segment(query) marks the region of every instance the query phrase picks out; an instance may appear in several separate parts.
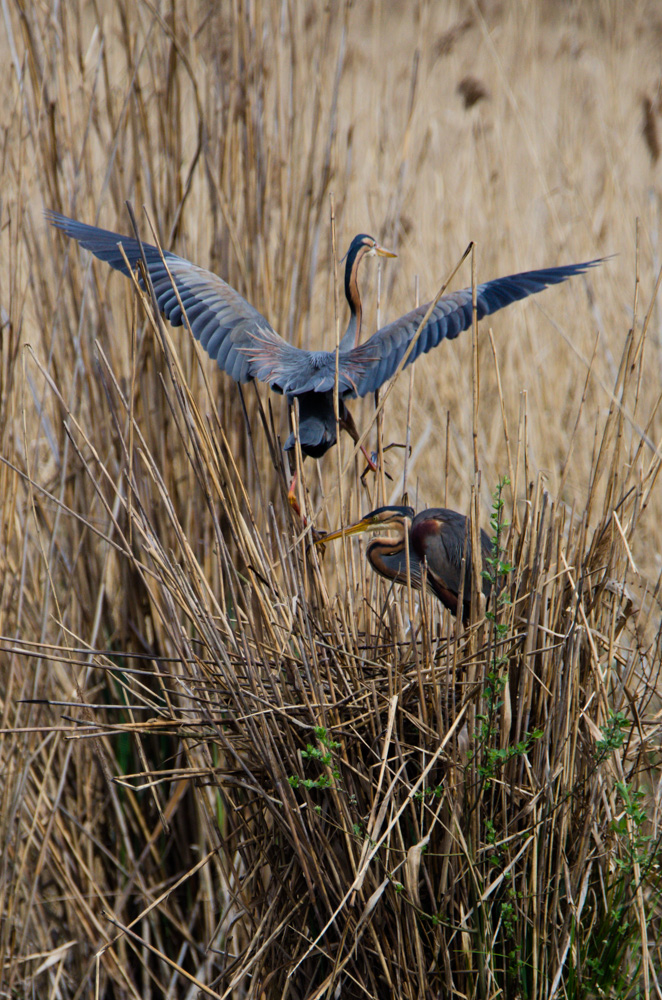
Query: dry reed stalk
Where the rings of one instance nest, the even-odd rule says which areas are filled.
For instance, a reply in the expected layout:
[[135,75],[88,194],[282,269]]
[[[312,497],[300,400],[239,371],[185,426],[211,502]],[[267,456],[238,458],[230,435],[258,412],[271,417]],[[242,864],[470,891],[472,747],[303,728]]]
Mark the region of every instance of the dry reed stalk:
[[[80,2],[50,10],[7,2],[3,46],[13,74],[2,114],[5,198],[0,236],[0,649],[3,730],[0,740],[0,982],[12,995],[88,995],[137,997],[174,996],[197,987],[227,997],[420,996],[653,996],[660,973],[659,841],[660,583],[660,392],[650,372],[655,339],[657,277],[642,246],[630,332],[625,337],[621,302],[630,266],[594,276],[601,316],[580,283],[559,299],[556,328],[537,312],[494,326],[492,366],[458,340],[416,367],[416,394],[405,403],[406,379],[381,398],[379,444],[402,439],[401,412],[414,445],[406,476],[418,506],[449,504],[484,513],[506,468],[513,526],[501,534],[507,602],[489,607],[492,617],[464,631],[427,596],[392,591],[367,570],[358,546],[320,558],[287,510],[281,448],[286,412],[258,391],[239,394],[134,294],[128,307],[119,282],[44,231],[39,209],[50,207],[123,229],[124,201],[146,204],[166,245],[219,271],[302,347],[330,343],[331,266],[326,217],[332,182],[340,242],[380,220],[402,257],[384,273],[384,315],[410,307],[410,266],[430,291],[447,255],[473,237],[481,248],[481,277],[544,263],[543,253],[580,259],[630,244],[629,225],[650,183],[649,168],[619,187],[628,167],[617,149],[602,157],[600,129],[587,127],[586,78],[610,134],[622,134],[624,84],[614,75],[644,61],[634,14],[570,28],[609,56],[600,67],[567,52],[566,25],[548,10],[543,47],[535,13],[485,10],[460,24],[423,5],[412,18],[331,6],[316,20],[301,6],[238,3],[230,10],[172,3],[166,10],[120,2],[101,19],[96,5]],[[331,459],[302,489],[309,518],[335,524],[377,504],[387,484],[358,483],[344,443],[340,479]],[[493,75],[477,141],[453,112],[453,86],[478,56]],[[522,204],[523,179],[541,195],[542,213]],[[481,31],[486,19],[501,19],[500,50]],[[356,413],[366,434],[375,418],[366,405]],[[558,331],[578,352],[561,355]],[[397,484],[399,453],[386,452]],[[648,306],[638,320],[639,283]],[[389,48],[377,45],[382,17]]]

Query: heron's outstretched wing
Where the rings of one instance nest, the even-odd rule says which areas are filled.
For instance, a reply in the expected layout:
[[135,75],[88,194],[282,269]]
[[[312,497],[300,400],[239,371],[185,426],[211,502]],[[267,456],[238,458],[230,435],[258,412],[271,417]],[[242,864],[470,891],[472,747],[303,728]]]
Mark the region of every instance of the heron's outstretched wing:
[[[365,342],[342,356],[339,374],[340,387],[345,396],[363,396],[375,391],[395,372],[430,304],[419,307],[380,329]],[[550,285],[558,284],[602,262],[603,258],[581,263],[520,273],[477,285],[477,314],[479,319],[523,298],[541,291]],[[422,331],[407,361],[408,365],[446,339],[454,339],[462,331],[470,327],[472,322],[472,289],[468,288],[441,297]]]
[[[159,308],[173,326],[183,325],[182,305],[185,310],[193,333],[208,353],[228,375],[238,382],[244,383],[254,378],[266,382],[279,391],[286,391],[293,373],[303,370],[305,374],[312,365],[310,353],[288,344],[273,329],[264,316],[220,277],[170,252],[164,252],[163,259],[157,247],[142,242],[149,273]],[[136,239],[81,223],[52,211],[46,211],[46,217],[52,224],[109,265],[127,275],[129,271],[119,247],[120,242],[130,266],[134,268],[141,259],[140,246]],[[181,300],[181,307],[173,283]]]

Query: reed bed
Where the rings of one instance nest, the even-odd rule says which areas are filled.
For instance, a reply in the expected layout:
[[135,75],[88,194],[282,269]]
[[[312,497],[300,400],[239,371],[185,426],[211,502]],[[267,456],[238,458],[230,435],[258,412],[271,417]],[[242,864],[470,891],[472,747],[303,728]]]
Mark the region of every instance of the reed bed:
[[[479,5],[334,6],[313,15],[305,4],[116,4],[105,12],[84,0],[53,8],[5,2],[3,50],[11,75],[2,112],[0,486],[0,659],[3,723],[0,739],[0,979],[2,996],[299,998],[346,997],[657,997],[662,987],[660,882],[661,450],[658,282],[659,197],[654,6]],[[126,200],[147,209],[138,222],[147,240],[151,220],[165,246],[217,271],[265,313],[286,339],[305,347],[329,346],[343,320],[334,263],[355,231],[367,229],[402,255],[381,274],[361,274],[368,324],[407,311],[417,293],[430,298],[473,237],[480,277],[622,251],[599,269],[435,351],[398,379],[380,415],[371,400],[353,404],[358,425],[383,458],[384,474],[365,478],[348,442],[302,469],[305,524],[290,512],[281,443],[289,429],[285,402],[252,385],[240,389],[214,370],[186,332],[167,329],[143,293],[46,229],[44,207],[127,232]],[[390,589],[367,569],[361,546],[349,540],[315,547],[311,535],[406,494],[415,506],[457,506],[497,536],[493,602],[463,628],[429,596]]]

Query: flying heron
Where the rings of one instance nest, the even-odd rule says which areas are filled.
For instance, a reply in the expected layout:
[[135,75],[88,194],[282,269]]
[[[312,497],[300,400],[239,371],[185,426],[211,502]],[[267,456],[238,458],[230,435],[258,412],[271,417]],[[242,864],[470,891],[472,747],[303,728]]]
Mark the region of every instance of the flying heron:
[[[406,506],[384,506],[372,511],[350,526],[324,535],[317,542],[324,543],[342,536],[366,532],[389,532],[372,539],[366,550],[367,559],[375,572],[389,580],[402,585],[407,585],[407,557],[412,588],[421,589],[424,563],[427,568],[427,588],[456,616],[461,601],[463,623],[467,623],[470,616],[472,581],[472,554],[467,517],[453,510],[444,508],[429,508],[416,514],[413,508]],[[493,554],[492,539],[481,529],[481,550],[484,564]],[[466,556],[463,595],[459,597],[462,559],[465,553],[465,536],[466,540]],[[482,589],[487,599],[490,591],[490,583],[485,579]]]
[[[299,405],[299,437],[303,454],[318,458],[336,443],[336,421],[333,402],[336,371],[336,351],[306,351],[285,342],[261,313],[217,275],[170,252],[142,242],[147,268],[159,308],[173,326],[183,325],[185,312],[192,331],[213,360],[234,380],[243,384],[257,378]],[[357,279],[359,264],[365,255],[396,256],[367,234],[356,235],[346,255],[344,291],[351,311],[348,326],[339,346],[338,369],[339,424],[358,444],[359,434],[344,401],[375,392],[397,369],[429,307],[422,305],[380,329],[363,343],[359,343],[362,311]],[[479,319],[523,298],[582,273],[602,260],[598,260],[520,273],[477,285],[477,314]],[[127,275],[142,258],[139,240],[76,221],[53,211],[46,211],[47,220],[101,260]],[[407,360],[408,365],[445,339],[453,339],[472,324],[472,289],[468,288],[440,297]],[[293,471],[294,434],[290,434],[284,446]],[[289,498],[295,498],[292,484]]]

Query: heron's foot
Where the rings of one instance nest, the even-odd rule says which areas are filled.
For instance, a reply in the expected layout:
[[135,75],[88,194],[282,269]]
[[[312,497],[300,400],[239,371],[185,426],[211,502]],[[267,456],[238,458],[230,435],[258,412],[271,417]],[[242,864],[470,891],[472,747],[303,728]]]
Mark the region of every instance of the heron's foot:
[[305,522],[305,518],[302,517],[301,510],[296,495],[297,476],[295,472],[292,478],[287,496],[288,502],[296,515]]
[[[323,540],[326,534],[320,531],[311,525],[309,533],[309,540],[306,540],[306,548],[316,548],[321,559],[325,553],[325,546]],[[293,479],[293,484],[288,492],[288,501],[293,511],[300,520],[303,529],[307,528],[309,523],[306,517],[301,512],[294,490],[296,483]]]
[[[288,492],[287,499],[293,511],[300,520],[305,529],[308,525],[308,521],[301,511],[296,495],[297,475],[294,473]],[[325,547],[321,544],[321,540],[324,536],[324,533],[311,526],[310,531],[310,536],[312,543],[318,545],[320,551],[323,556]]]
[[[369,471],[378,472],[379,468],[377,462],[379,453],[373,452],[370,455],[367,451],[364,446],[361,446],[361,450],[368,464],[366,468],[361,475],[362,482]],[[387,479],[392,479],[392,477],[386,472]]]
[[[397,448],[406,449],[407,447],[406,443],[391,442],[387,446],[382,449],[384,453],[393,448]],[[411,444],[409,447],[409,455],[411,455]]]
[[376,452],[368,453],[364,445],[361,446],[361,451],[365,458],[368,464],[368,467],[362,475],[362,479],[367,473],[367,471],[377,472],[378,470],[377,460],[378,456]]
[[[378,455],[375,451],[370,455],[363,446],[361,449],[368,464],[360,476],[362,483],[365,483],[365,478],[369,471],[378,472],[378,467],[377,463]],[[389,473],[385,471],[386,478],[392,481],[392,477]],[[388,449],[384,449],[385,452]]]
[[[370,457],[364,448],[362,450],[364,455],[368,463],[368,467],[363,472],[360,478],[363,483],[369,470],[377,472],[377,465],[376,463],[378,456],[374,451]],[[384,454],[389,450],[393,448],[400,448],[404,449],[408,446],[404,443],[392,442],[382,449]],[[385,472],[386,478],[392,481],[393,477],[387,472]],[[409,453],[411,456],[411,445],[409,448]]]

